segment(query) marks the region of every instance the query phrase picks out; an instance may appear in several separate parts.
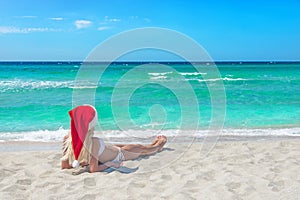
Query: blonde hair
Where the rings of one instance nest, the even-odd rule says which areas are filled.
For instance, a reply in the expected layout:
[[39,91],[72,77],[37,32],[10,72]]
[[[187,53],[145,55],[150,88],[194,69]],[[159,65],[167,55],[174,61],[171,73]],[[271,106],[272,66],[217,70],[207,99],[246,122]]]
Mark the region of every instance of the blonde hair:
[[[94,133],[94,129],[93,128],[89,130],[83,144],[83,146],[79,155],[78,160],[79,163],[89,163],[91,154],[92,146],[92,138]],[[61,160],[65,161],[68,160],[70,165],[72,165],[72,164],[75,159],[74,153],[72,145],[72,138],[71,133],[70,131],[67,137],[63,142],[62,148],[63,152],[63,156],[62,156]]]

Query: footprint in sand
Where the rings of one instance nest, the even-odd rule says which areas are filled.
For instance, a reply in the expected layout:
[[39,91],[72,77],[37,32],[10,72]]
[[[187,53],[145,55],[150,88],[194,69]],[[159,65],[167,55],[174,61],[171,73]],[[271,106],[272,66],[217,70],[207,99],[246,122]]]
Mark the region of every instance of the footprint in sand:
[[36,176],[35,172],[34,174],[33,171],[29,170],[25,170],[24,172],[25,176],[30,177],[31,178]]
[[12,185],[5,187],[0,191],[10,192],[14,192],[14,193],[18,191],[25,191],[27,187],[23,185]]
[[131,187],[136,188],[143,188],[147,185],[142,181],[132,181],[130,184]]
[[20,163],[12,161],[11,160],[11,165],[16,166],[24,166],[24,163]]
[[54,193],[57,193],[58,191],[62,189],[63,188],[59,185],[55,185],[53,186],[48,190],[51,191]]
[[161,178],[162,179],[166,181],[171,180],[172,180],[172,176],[170,175],[162,175]]
[[84,178],[84,185],[89,186],[95,186],[96,184],[95,178]]
[[284,185],[285,185],[284,181],[280,180],[281,181],[272,181],[268,184],[269,185],[267,186],[272,188],[272,191],[277,192],[282,190],[283,188],[284,190]]
[[274,180],[274,179],[277,175],[275,173],[272,173],[268,174],[266,176],[262,177],[264,179],[269,181],[269,182],[273,180]]
[[188,180],[184,185],[183,187],[186,188],[190,189],[193,188],[197,187],[197,182],[193,180]]
[[270,167],[270,171],[274,172],[275,173],[280,173],[281,171],[282,170],[278,167],[276,166],[271,168]]
[[161,178],[162,174],[160,173],[154,173],[150,175],[149,180],[152,181],[161,180]]
[[281,142],[280,142],[279,146],[282,147],[286,147],[290,146],[290,143],[288,142],[283,141]]
[[211,181],[215,180],[214,176],[215,178],[215,172],[213,171],[208,171],[201,174],[201,179],[203,179],[207,181]]
[[92,194],[87,194],[83,195],[80,199],[88,199],[89,200],[96,199],[96,195]]
[[229,190],[234,190],[240,188],[241,184],[236,182],[230,182],[225,184]]
[[50,174],[53,174],[53,170],[51,169],[52,170],[48,170],[38,175],[40,176],[37,177],[42,178],[46,178],[52,175]]
[[1,170],[4,176],[11,176],[16,174],[17,172],[18,171],[14,168],[15,169],[8,168],[5,168],[1,169]]
[[19,179],[19,181],[18,179],[16,183],[20,185],[31,185],[31,180],[29,179]]

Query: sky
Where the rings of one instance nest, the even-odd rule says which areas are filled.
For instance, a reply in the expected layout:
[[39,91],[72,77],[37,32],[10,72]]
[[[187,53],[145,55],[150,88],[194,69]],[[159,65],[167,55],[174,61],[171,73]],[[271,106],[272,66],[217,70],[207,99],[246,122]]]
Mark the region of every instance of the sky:
[[[202,46],[215,61],[300,61],[300,0],[267,0],[261,1],[255,0],[247,1],[229,0],[225,1],[209,0],[188,1],[184,0],[121,0],[117,1],[113,0],[108,1],[100,0],[96,1],[56,0],[47,1],[37,0],[0,0],[0,61],[83,61],[98,44],[115,35],[131,29],[147,27],[160,27],[174,30],[189,36]],[[154,58],[164,60],[163,55],[157,54]],[[142,59],[148,55],[140,54],[138,59]]]

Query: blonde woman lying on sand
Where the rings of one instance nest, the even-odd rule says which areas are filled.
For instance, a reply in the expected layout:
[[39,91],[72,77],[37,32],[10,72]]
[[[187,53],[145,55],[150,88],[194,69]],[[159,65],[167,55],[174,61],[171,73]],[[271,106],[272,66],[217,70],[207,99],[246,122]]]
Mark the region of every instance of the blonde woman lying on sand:
[[84,166],[89,165],[90,172],[99,172],[111,167],[117,168],[120,167],[122,162],[128,160],[132,160],[138,158],[139,156],[150,155],[155,153],[161,151],[168,139],[164,136],[157,136],[151,144],[147,145],[134,144],[124,145],[106,145],[102,138],[93,137],[95,127],[97,123],[97,111],[92,105],[83,105],[75,108],[69,112],[71,119],[71,131],[69,135],[64,137],[63,148],[63,156],[61,159],[61,165],[62,169],[76,168],[80,166]]

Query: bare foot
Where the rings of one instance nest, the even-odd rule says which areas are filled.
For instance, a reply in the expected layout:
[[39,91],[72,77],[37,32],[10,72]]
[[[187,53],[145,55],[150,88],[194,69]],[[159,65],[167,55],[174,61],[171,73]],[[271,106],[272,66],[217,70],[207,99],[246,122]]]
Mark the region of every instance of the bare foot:
[[155,145],[158,141],[159,143],[159,141],[162,136],[163,135],[159,135],[157,136],[156,136],[154,140],[153,140],[151,145]]
[[162,151],[163,147],[166,143],[167,141],[167,137],[163,135],[159,136],[158,137],[158,143],[159,147],[158,152]]

